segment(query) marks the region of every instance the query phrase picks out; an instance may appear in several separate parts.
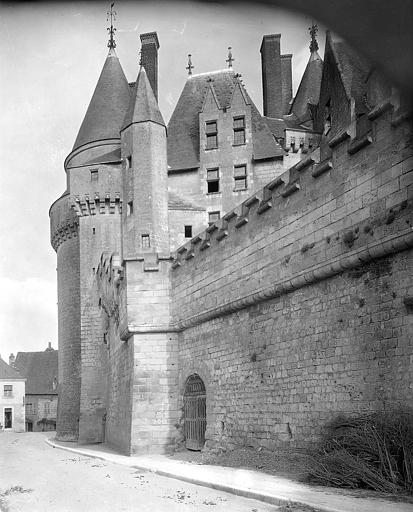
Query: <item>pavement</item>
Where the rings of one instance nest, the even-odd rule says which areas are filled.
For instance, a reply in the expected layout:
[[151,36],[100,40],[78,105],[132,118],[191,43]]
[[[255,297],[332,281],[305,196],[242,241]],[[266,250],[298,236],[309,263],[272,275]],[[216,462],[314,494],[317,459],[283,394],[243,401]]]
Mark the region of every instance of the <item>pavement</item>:
[[393,501],[374,496],[365,497],[348,491],[323,487],[314,487],[285,478],[251,470],[208,465],[201,465],[172,459],[165,455],[149,455],[129,456],[121,455],[104,445],[79,445],[72,443],[59,442],[49,437],[46,442],[53,447],[86,456],[154,473],[163,476],[222,491],[276,505],[292,502],[313,507],[324,512],[413,512],[413,504],[399,501]]

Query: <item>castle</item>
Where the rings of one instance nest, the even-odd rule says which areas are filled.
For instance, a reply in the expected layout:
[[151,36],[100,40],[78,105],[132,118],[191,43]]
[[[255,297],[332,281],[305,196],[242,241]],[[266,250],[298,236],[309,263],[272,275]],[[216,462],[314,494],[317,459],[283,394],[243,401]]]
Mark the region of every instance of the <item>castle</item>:
[[317,439],[324,425],[338,413],[381,408],[393,403],[410,404],[413,385],[412,313],[413,295],[412,262],[413,231],[412,226],[413,164],[409,105],[394,87],[338,37],[328,33],[323,63],[312,27],[309,61],[294,99],[291,82],[291,55],[280,54],[280,35],[265,35],[261,48],[264,107],[261,116],[228,58],[228,69],[195,75],[188,60],[188,78],[167,128],[157,104],[159,40],[155,32],[141,35],[141,63],[136,82],[129,84],[117,59],[111,26],[108,55],[73,148],[65,161],[67,189],[50,207],[51,241],[57,255],[59,350],[57,437],[83,443],[106,442],[126,454],[168,451],[181,442],[191,449],[244,446],[305,448]]

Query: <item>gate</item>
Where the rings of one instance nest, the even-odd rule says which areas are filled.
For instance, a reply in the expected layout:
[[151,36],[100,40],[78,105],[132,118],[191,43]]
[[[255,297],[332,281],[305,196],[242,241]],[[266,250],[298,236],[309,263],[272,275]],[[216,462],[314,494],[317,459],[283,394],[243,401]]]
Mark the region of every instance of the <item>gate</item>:
[[184,431],[186,448],[192,450],[200,450],[203,448],[205,441],[206,419],[206,391],[202,379],[196,374],[189,376],[186,382],[184,394]]

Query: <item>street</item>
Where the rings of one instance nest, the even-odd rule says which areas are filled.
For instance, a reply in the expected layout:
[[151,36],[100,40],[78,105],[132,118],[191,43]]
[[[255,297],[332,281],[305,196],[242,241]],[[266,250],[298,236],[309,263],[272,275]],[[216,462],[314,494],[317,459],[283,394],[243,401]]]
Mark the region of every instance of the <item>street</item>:
[[177,480],[79,455],[49,446],[45,442],[46,436],[42,433],[19,433],[0,432],[0,512],[69,512],[88,511],[111,512],[128,511],[151,512],[198,511],[275,512],[278,507],[219,491],[187,483]]

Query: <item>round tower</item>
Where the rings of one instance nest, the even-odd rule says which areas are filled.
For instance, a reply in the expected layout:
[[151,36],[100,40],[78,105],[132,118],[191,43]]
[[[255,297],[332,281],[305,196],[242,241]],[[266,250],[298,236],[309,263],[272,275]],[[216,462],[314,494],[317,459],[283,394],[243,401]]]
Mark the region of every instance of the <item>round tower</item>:
[[113,252],[120,249],[120,224],[122,199],[120,131],[130,100],[130,88],[115,52],[114,30],[111,25],[108,55],[72,150],[66,159],[64,165],[67,178],[67,191],[51,206],[50,215],[52,244],[57,253],[59,356],[59,394],[57,428],[57,438],[85,442],[98,442],[104,439],[104,419],[106,415],[107,350],[102,329],[95,274],[102,252]]

